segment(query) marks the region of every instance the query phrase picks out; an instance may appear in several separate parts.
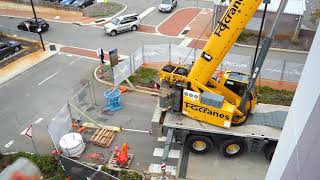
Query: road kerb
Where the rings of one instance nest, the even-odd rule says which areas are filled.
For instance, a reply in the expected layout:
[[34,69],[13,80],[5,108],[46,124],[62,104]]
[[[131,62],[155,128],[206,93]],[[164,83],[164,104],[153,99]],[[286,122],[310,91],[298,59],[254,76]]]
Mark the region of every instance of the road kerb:
[[[137,92],[146,94],[156,96],[158,96],[159,93],[150,91],[138,89],[139,88],[133,88],[126,86],[125,86],[128,90]],[[94,70],[93,74],[94,72],[94,78],[99,82],[108,86],[110,86],[114,87],[114,84],[113,83],[102,80],[101,79],[97,77],[97,71],[100,66],[99,66]],[[122,86],[124,86],[123,84]]]

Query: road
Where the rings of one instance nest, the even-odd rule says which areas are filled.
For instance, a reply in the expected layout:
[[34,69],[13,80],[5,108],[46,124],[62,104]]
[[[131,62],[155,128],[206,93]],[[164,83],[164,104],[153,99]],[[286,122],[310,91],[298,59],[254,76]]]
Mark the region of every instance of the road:
[[[52,145],[46,131],[48,124],[57,111],[63,107],[72,93],[75,84],[79,84],[81,79],[87,79],[93,81],[98,95],[98,104],[103,105],[105,102],[101,95],[106,87],[99,84],[94,81],[92,75],[92,71],[100,62],[81,57],[58,54],[33,67],[19,76],[7,82],[0,86],[0,121],[2,124],[0,134],[0,152],[7,152],[23,150],[34,152],[34,148],[30,139],[20,135],[20,134],[29,124],[34,123],[34,141],[38,151],[43,152],[50,152]],[[164,44],[168,43],[179,44],[184,40],[182,38],[170,37],[138,32],[132,32],[121,34],[115,37],[110,37],[105,35],[102,29],[95,26],[81,26],[73,24],[69,24],[55,23],[51,22],[49,31],[43,34],[44,40],[70,46],[89,49],[95,49],[100,48],[107,49],[118,48],[120,54],[130,55],[136,49],[146,44]],[[147,97],[140,94],[132,94],[134,96],[124,95],[125,108],[122,115],[117,114],[109,118],[108,122],[112,125],[121,126],[127,128],[148,131],[150,127],[149,121],[152,116],[153,108],[156,102],[156,97]],[[161,161],[161,150],[163,147],[163,140],[159,139],[153,139],[148,134],[128,131],[120,135],[116,143],[120,144],[128,140],[133,144],[132,148],[137,154],[140,163],[133,165],[137,169],[147,169],[149,164],[159,164]],[[127,13],[135,12],[139,13],[143,12],[150,7],[158,7],[158,0],[149,0],[151,1],[139,0],[135,1],[129,0],[121,0],[119,1],[128,5]],[[268,59],[285,59],[289,61],[304,63],[307,55],[303,54],[296,54],[274,51],[268,53]],[[158,13],[157,9],[143,19],[141,23],[150,25],[157,26],[169,17],[172,14]],[[180,0],[177,8],[192,7],[210,7],[213,2],[207,1]],[[0,25],[1,25],[16,31],[16,25],[23,19],[17,18],[0,17]],[[246,55],[253,55],[254,49],[249,48],[233,47],[231,53]],[[168,165],[176,166],[178,159],[177,155],[175,158],[171,159]],[[258,160],[263,166],[267,166],[263,160]],[[18,33],[25,37],[28,37],[27,33]],[[250,164],[253,159],[248,158]],[[177,152],[178,147],[174,152]]]

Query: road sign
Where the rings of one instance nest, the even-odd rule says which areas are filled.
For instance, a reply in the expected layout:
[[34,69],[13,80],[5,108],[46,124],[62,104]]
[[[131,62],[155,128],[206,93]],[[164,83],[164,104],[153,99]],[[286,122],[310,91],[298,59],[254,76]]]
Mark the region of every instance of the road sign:
[[114,50],[109,51],[110,65],[112,67],[116,66],[118,64],[119,60],[118,53],[117,49],[112,49]]
[[162,171],[165,171],[166,169],[166,163],[164,162],[163,161],[160,165]]
[[24,134],[26,137],[27,135],[27,137],[32,139],[32,124],[30,124]]

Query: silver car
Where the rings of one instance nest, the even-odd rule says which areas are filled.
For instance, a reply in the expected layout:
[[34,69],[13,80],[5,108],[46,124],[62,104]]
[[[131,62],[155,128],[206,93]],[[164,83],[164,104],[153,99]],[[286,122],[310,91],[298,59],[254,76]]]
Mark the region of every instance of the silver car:
[[159,8],[158,8],[160,12],[171,12],[176,6],[177,8],[177,0],[161,0],[159,6]]
[[112,21],[104,25],[104,29],[106,34],[113,36],[116,36],[118,33],[126,31],[135,31],[137,30],[139,26],[141,21],[138,15],[139,14],[127,14],[129,15],[120,16],[113,19],[112,20]]

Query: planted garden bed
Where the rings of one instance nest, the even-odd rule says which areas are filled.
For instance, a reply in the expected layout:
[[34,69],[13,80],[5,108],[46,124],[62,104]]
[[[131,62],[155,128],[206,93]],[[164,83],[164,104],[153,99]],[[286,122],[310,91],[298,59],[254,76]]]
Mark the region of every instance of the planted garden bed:
[[24,152],[19,152],[19,153],[7,155],[1,155],[0,160],[0,172],[2,172],[6,167],[10,165],[16,160],[21,157],[27,158],[28,159],[35,163],[35,164],[40,170],[44,179],[51,180],[63,180],[67,179],[62,168],[54,156],[49,155],[45,155],[41,156]]

